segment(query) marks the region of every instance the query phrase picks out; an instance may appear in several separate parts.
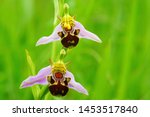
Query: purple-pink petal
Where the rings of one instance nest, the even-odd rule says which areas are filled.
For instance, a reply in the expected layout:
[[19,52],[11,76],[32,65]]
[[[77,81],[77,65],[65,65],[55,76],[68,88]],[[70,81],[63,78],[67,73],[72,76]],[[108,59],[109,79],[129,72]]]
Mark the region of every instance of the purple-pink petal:
[[37,75],[33,76],[29,76],[27,79],[22,82],[21,87],[21,88],[30,87],[36,84],[40,84],[44,85],[48,84],[46,77],[47,75],[51,74],[51,66],[48,66],[44,68],[39,71]]
[[58,24],[51,35],[49,36],[45,36],[41,38],[37,41],[36,46],[38,46],[42,44],[46,44],[54,41],[60,40],[60,38],[58,34],[58,32],[61,32],[62,30],[62,28],[60,24]]
[[83,25],[77,21],[75,21],[75,27],[73,28],[78,29],[80,29],[79,38],[83,38],[88,39],[101,43],[102,42],[100,38],[95,34],[85,29]]
[[65,75],[65,77],[67,77],[71,78],[70,83],[69,81],[68,87],[73,89],[81,93],[88,95],[88,93],[86,89],[79,83],[75,81],[74,76],[71,72],[67,71]]

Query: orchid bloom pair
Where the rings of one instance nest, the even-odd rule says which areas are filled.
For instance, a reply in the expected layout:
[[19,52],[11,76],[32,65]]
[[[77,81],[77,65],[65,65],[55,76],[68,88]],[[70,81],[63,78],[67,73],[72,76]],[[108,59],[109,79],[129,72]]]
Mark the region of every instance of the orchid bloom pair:
[[[43,68],[39,71],[37,75],[33,76],[29,76],[27,79],[22,82],[21,87],[22,88],[30,87],[37,84],[46,85],[48,85],[49,91],[50,91],[52,95],[57,96],[59,95],[64,96],[66,95],[69,89],[70,88],[71,88],[81,93],[88,95],[88,93],[86,89],[79,83],[75,81],[74,76],[72,73],[67,70],[65,65],[62,60],[60,60],[55,63],[54,63],[50,66]],[[61,19],[60,23],[56,26],[53,32],[50,36],[45,36],[41,38],[37,41],[36,46],[44,44],[48,44],[48,43],[60,40],[64,48],[69,49],[73,47],[77,46],[78,42],[79,42],[79,38],[83,38],[92,40],[100,43],[101,41],[99,37],[95,34],[85,29],[83,25],[80,22],[76,21],[75,21],[74,17],[71,17],[67,12]]]

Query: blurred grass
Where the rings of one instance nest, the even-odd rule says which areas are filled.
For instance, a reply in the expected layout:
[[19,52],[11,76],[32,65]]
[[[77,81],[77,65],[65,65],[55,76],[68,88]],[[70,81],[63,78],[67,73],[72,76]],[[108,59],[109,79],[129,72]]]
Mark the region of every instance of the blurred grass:
[[[65,0],[70,6],[70,13],[76,17],[76,20],[80,21],[87,29],[97,34],[103,41],[102,45],[88,40],[81,39],[77,47],[72,50],[66,58],[65,61],[70,61],[71,63],[68,68],[75,76],[76,80],[89,90],[89,96],[82,95],[71,89],[67,96],[62,99],[150,99],[150,48],[149,50],[150,44],[150,13],[149,15],[150,7],[150,0],[88,0],[87,2],[79,0]],[[49,35],[53,29],[54,11],[53,0],[45,0],[44,2],[40,0],[9,0],[11,1],[1,0],[0,9],[0,94],[1,92],[0,99],[33,99],[31,92],[31,88],[19,89],[20,84],[25,78],[31,74],[27,64],[25,53],[25,49],[28,49],[36,66],[36,72],[49,64],[49,59],[52,53],[52,44],[42,45],[44,46],[35,47],[36,40],[45,35]],[[55,42],[58,46],[56,52],[59,52],[61,46],[60,42]]]

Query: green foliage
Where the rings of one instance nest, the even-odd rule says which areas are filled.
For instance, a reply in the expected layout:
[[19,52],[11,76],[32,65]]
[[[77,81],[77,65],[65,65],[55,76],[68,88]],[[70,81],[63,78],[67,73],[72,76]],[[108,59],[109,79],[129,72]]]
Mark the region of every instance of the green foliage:
[[[28,50],[25,50],[27,59],[27,63],[29,64],[30,72],[31,70],[31,75],[36,75],[35,68],[35,66],[29,53]],[[32,85],[32,91],[34,98],[35,99],[39,99],[40,91],[40,87],[38,85],[34,85],[33,87]]]
[[[61,99],[150,99],[150,53],[150,21],[149,23],[150,15],[149,13],[150,9],[150,0],[88,0],[85,4],[85,0],[63,0],[68,3],[70,7],[70,15],[74,15],[77,21],[80,21],[87,29],[96,34],[102,39],[103,43],[99,44],[88,40],[80,39],[79,43],[76,48],[69,51],[64,61],[69,63],[68,68],[75,76],[76,80],[82,84],[89,91],[89,97],[70,89],[69,94]],[[25,49],[29,50],[31,56],[36,68],[35,74],[42,68],[49,65],[49,59],[53,56],[52,48],[55,48],[55,53],[59,53],[61,48],[61,42],[55,42],[55,47],[52,47],[52,43],[42,46],[35,47],[35,44],[38,39],[43,36],[48,35],[52,32],[53,28],[54,14],[54,6],[52,0],[47,0],[43,1],[39,0],[1,0],[0,9],[0,82],[0,99],[35,99],[32,95],[31,88],[19,89],[19,87],[22,81],[32,74],[27,62],[26,57]],[[50,94],[45,97],[45,99],[57,99]],[[44,87],[41,93],[45,93]],[[55,55],[57,59],[59,56]]]

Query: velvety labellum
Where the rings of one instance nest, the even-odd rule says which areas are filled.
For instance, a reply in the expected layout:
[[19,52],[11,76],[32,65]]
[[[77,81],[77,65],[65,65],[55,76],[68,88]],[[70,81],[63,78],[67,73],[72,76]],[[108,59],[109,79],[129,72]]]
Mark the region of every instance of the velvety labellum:
[[69,89],[67,86],[64,86],[59,83],[57,85],[53,85],[49,86],[49,91],[50,91],[52,95],[57,96],[65,96],[67,93]]
[[64,47],[69,48],[74,47],[78,44],[79,40],[78,36],[77,36],[79,33],[79,29],[75,30],[73,34],[69,31],[65,33],[67,34],[64,35],[63,32],[59,32],[58,34],[61,38],[61,42]]
[[[69,89],[68,87],[68,83],[70,80],[70,78],[65,78],[65,80],[61,82],[59,79],[57,82],[51,77],[53,76],[48,76],[48,79],[47,77],[49,84],[50,82],[49,87],[49,91],[50,91],[52,95],[57,96],[64,96],[68,93]],[[59,73],[58,71],[57,73]]]

